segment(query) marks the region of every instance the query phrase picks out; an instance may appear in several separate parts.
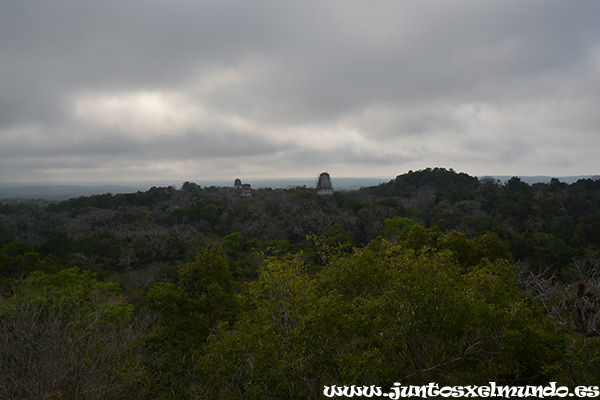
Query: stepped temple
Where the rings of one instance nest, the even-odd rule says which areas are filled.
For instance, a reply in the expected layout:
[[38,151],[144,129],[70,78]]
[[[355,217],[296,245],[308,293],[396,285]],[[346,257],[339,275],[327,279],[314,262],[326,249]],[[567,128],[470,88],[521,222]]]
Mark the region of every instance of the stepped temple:
[[316,191],[318,195],[322,197],[332,197],[333,195],[333,189],[331,184],[331,180],[329,174],[326,172],[324,172],[319,175]]

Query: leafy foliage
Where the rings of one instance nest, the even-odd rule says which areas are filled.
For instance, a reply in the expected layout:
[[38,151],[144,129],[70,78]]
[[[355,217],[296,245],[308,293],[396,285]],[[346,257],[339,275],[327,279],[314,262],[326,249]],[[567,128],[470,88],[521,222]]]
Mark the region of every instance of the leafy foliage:
[[421,253],[384,241],[377,241],[351,255],[339,257],[326,265],[319,274],[310,276],[298,257],[287,261],[272,260],[263,267],[259,278],[241,295],[239,300],[244,308],[234,329],[211,336],[201,363],[205,398],[315,398],[326,383],[347,384],[377,382],[383,385],[399,381],[415,384],[434,381],[441,383],[476,383],[488,379],[500,382],[513,382],[517,380],[542,381],[556,372],[564,355],[565,337],[519,290],[510,265],[502,261],[486,262],[468,270],[457,262],[453,254],[422,249]]
[[196,367],[195,361],[202,349],[209,334],[218,329],[221,323],[232,322],[236,307],[233,295],[233,282],[227,261],[221,251],[209,249],[197,255],[196,261],[180,266],[176,283],[161,282],[152,286],[147,295],[150,307],[158,312],[160,317],[158,325],[143,340],[145,362],[158,392],[170,393],[175,388],[192,387],[196,384],[194,377],[186,373]]
[[133,306],[125,302],[117,284],[100,282],[87,273],[74,268],[63,270],[55,274],[47,274],[41,271],[35,272],[15,287],[12,293],[0,301],[0,388],[3,398],[77,398],[100,399],[125,397],[130,398],[143,398],[147,385],[142,368],[132,346],[140,331],[133,319]]

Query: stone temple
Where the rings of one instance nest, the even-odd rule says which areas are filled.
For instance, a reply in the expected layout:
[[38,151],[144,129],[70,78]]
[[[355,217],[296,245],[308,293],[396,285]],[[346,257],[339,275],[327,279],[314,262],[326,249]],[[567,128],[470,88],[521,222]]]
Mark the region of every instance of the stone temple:
[[234,188],[237,194],[243,197],[251,197],[252,195],[251,185],[249,184],[242,184],[241,180],[238,177],[234,182]]
[[316,191],[318,196],[325,197],[332,197],[333,195],[333,190],[329,174],[326,172],[322,172],[324,173],[321,173],[318,179],[317,187]]

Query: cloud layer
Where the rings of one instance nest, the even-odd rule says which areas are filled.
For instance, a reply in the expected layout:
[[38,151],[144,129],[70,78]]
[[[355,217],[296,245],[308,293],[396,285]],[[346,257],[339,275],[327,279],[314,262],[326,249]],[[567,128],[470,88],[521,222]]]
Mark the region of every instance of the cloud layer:
[[127,0],[95,2],[57,0],[50,2],[36,1],[3,1],[0,9],[0,182],[165,180],[191,180],[245,176],[275,177],[316,176],[322,169],[338,176],[389,176],[429,166],[443,166],[474,174],[573,175],[598,173],[596,149],[600,148],[600,29],[600,2],[543,0],[523,2],[518,0],[392,1],[328,0],[324,1],[226,0]]

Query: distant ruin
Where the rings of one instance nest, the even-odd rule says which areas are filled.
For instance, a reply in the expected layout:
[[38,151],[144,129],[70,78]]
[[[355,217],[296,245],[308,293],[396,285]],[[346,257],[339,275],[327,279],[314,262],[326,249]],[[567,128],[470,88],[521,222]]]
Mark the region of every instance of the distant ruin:
[[234,189],[239,196],[244,197],[251,197],[252,195],[251,185],[249,184],[242,184],[241,180],[237,177],[234,182]]
[[325,198],[333,196],[333,189],[331,183],[330,175],[326,172],[324,172],[319,175],[316,191],[317,195]]
[[[332,198],[334,194],[329,173],[324,172],[319,175],[316,190],[317,195],[323,198]],[[251,185],[246,183],[242,183],[241,178],[235,178],[233,186],[235,192],[238,196],[247,198],[252,197],[252,190]]]

